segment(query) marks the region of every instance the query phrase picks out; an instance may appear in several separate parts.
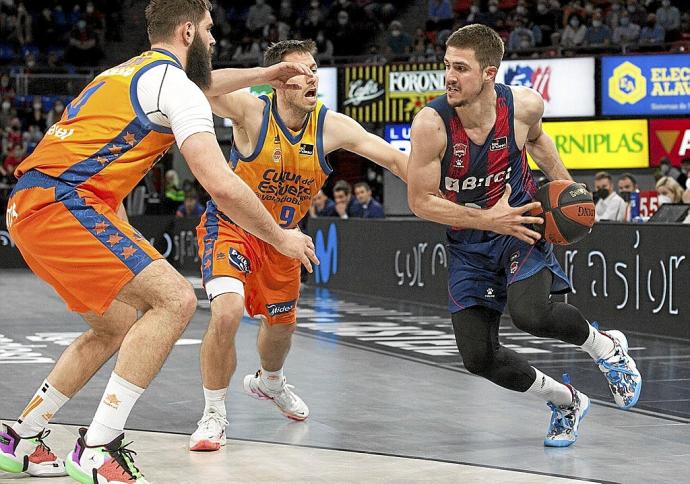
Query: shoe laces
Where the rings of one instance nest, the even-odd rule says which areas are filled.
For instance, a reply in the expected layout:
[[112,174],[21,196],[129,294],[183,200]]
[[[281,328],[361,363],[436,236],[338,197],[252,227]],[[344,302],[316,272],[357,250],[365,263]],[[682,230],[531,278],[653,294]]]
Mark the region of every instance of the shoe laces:
[[52,431],[48,429],[45,429],[40,433],[33,439],[37,444],[37,450],[44,452],[50,455],[51,457],[56,458],[55,454],[53,454],[49,446],[45,444],[44,440]]
[[566,407],[557,406],[549,402],[548,406],[552,408],[551,425],[554,434],[560,434],[573,427],[574,419],[574,407],[573,405]]
[[131,449],[126,448],[133,442],[131,441],[121,446],[117,450],[109,452],[116,461],[122,470],[124,476],[128,475],[135,479],[143,478],[141,471],[134,465],[134,455],[138,454]]
[[297,402],[297,398],[295,394],[292,390],[294,386],[289,384],[285,384],[280,392],[276,393],[274,397],[273,396],[274,400],[278,400],[282,403],[291,405]]
[[597,364],[601,366],[607,370],[609,378],[613,383],[617,383],[621,378],[620,374],[634,375],[634,371],[629,366],[623,352],[620,347],[617,346],[613,355],[607,359],[603,358],[597,361]]
[[221,427],[221,429],[225,429],[229,423],[226,417],[219,413],[211,411],[212,412],[205,413],[202,417],[197,423],[197,425],[205,430],[209,430],[215,425]]

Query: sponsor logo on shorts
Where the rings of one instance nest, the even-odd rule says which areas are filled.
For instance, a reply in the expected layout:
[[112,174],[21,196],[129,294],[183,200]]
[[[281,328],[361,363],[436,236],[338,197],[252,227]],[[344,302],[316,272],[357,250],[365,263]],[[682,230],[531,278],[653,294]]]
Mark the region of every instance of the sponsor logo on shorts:
[[235,267],[239,270],[244,273],[251,273],[249,261],[245,256],[241,254],[235,249],[231,249],[229,253],[229,262]]
[[519,267],[519,263],[516,261],[512,261],[510,265],[510,274],[515,274],[517,271]]
[[507,146],[507,137],[501,137],[499,138],[493,139],[490,146],[490,150],[493,151],[497,151],[505,149]]
[[216,260],[220,261],[225,259],[225,253],[223,252],[218,252],[216,255]]
[[489,287],[486,291],[485,297],[490,298],[495,298],[494,289]]
[[299,154],[302,155],[313,155],[314,151],[314,146],[311,144],[301,144],[300,147]]
[[269,304],[265,305],[270,316],[275,316],[281,314],[289,313],[291,311],[295,308],[295,300],[291,301],[277,303]]
[[520,251],[517,251],[510,255],[510,261],[516,261],[520,256]]

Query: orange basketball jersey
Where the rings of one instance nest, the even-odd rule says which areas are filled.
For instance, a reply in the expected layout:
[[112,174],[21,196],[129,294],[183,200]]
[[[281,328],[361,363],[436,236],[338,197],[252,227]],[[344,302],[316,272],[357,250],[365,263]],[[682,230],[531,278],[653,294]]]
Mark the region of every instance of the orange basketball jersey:
[[302,128],[298,133],[294,133],[286,127],[277,111],[275,95],[260,96],[265,104],[261,129],[254,152],[247,156],[240,153],[234,145],[231,151],[230,161],[235,172],[250,186],[279,225],[286,228],[293,228],[307,213],[313,198],[323,185],[332,170],[327,163],[323,147],[323,130],[325,117],[328,109],[319,101],[315,109],[307,118]]
[[19,178],[28,171],[34,169],[72,186],[90,191],[112,208],[116,207],[175,141],[171,129],[151,122],[140,106],[137,96],[137,81],[144,72],[160,64],[168,64],[181,68],[177,59],[171,53],[161,50],[146,52],[100,74],[66,107],[60,120],[48,129],[47,133],[31,155],[19,165],[15,174]]

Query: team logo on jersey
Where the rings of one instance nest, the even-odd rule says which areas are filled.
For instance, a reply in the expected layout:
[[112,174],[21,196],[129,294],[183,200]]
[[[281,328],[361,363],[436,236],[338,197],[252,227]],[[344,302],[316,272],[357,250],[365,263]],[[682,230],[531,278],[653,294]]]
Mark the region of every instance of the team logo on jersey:
[[229,262],[240,271],[244,273],[251,273],[249,260],[235,249],[231,249],[228,254],[229,258]]
[[269,304],[266,305],[266,308],[270,316],[275,316],[281,314],[288,313],[294,309],[296,300],[291,301]]
[[280,144],[280,140],[279,135],[276,135],[274,139],[274,144]]
[[493,140],[492,141],[490,147],[490,151],[498,151],[506,148],[507,146],[507,137],[503,137],[497,138]]
[[282,152],[280,148],[275,148],[273,152],[272,158],[274,163],[280,163],[282,156]]
[[314,151],[314,146],[311,144],[301,144],[300,147],[299,154],[302,155],[313,155]]
[[454,159],[453,163],[456,168],[462,168],[464,163],[464,158],[466,154],[467,150],[467,145],[462,143],[455,143],[453,146],[453,153]]

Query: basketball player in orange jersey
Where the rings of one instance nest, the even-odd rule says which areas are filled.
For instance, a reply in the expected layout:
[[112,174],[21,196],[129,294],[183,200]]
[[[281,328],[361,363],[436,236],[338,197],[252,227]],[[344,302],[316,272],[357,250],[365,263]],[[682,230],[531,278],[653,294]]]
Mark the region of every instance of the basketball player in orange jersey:
[[536,336],[558,339],[578,346],[591,355],[605,375],[617,405],[625,409],[632,407],[640,396],[641,376],[628,352],[626,338],[618,331],[599,331],[590,325],[575,306],[550,300],[550,294],[568,292],[571,284],[554,257],[551,244],[538,240],[540,235],[524,225],[542,221],[522,214],[539,205],[530,201],[537,190],[526,160],[526,149],[549,179],[571,179],[559,156],[553,141],[542,129],[543,101],[538,93],[528,88],[495,84],[495,77],[504,53],[503,43],[499,35],[488,27],[476,24],[460,28],[448,38],[445,62],[447,93],[428,104],[416,117],[412,125],[408,196],[410,207],[419,217],[449,226],[449,305],[457,344],[466,369],[510,390],[529,393],[546,400],[553,413],[544,442],[545,446],[564,447],[576,442],[580,421],[589,409],[589,398],[568,384],[561,384],[530,365],[523,356],[499,344],[498,334],[500,318],[506,303],[516,327]]
[[[310,239],[297,231],[281,229],[250,188],[229,169],[215,138],[210,106],[201,89],[210,83],[210,52],[215,42],[211,34],[210,2],[206,0],[152,0],[145,10],[152,49],[97,76],[66,109],[60,121],[51,127],[32,155],[17,168],[18,182],[8,203],[7,220],[9,232],[33,272],[53,286],[71,310],[81,313],[91,328],[73,342],[63,354],[15,424],[0,431],[0,470],[16,473],[25,472],[40,476],[67,474],[79,482],[118,483],[147,482],[132,461],[133,451],[123,444],[123,428],[132,407],[158,371],[197,307],[191,285],[135,230],[116,213],[124,197],[175,141],[192,171],[227,216],[288,260],[301,261],[310,269],[310,260],[317,262]],[[66,401],[77,393],[116,351],[117,361],[89,429],[81,429],[75,447],[64,463],[45,445],[46,424]],[[297,73],[313,78],[311,71],[300,64],[284,64],[260,71],[263,80],[280,87]]]
[[[310,414],[307,405],[287,385],[282,371],[289,350],[296,321],[296,308],[300,286],[300,267],[235,224],[233,217],[211,201],[198,228],[198,238],[204,284],[211,303],[211,319],[201,347],[201,368],[205,399],[204,414],[190,440],[190,450],[216,450],[226,443],[225,431],[227,424],[225,397],[230,379],[236,368],[235,336],[245,308],[250,315],[262,317],[257,344],[262,368],[255,374],[244,377],[244,389],[251,396],[272,401],[285,416],[302,421]],[[213,85],[206,93],[216,114],[231,119],[234,127],[234,144],[230,156],[233,169],[254,191],[279,224],[286,228],[294,227],[307,213],[313,199],[332,170],[325,155],[341,147],[374,161],[405,180],[407,156],[378,137],[367,132],[353,119],[329,110],[317,99],[318,76],[298,76],[291,81],[301,85],[301,90],[278,89],[270,95],[257,98],[246,92],[231,92],[227,72],[214,70]],[[282,41],[270,47],[264,57],[266,67],[284,60],[302,64],[317,74],[317,66],[312,54],[315,50],[313,41]]]

